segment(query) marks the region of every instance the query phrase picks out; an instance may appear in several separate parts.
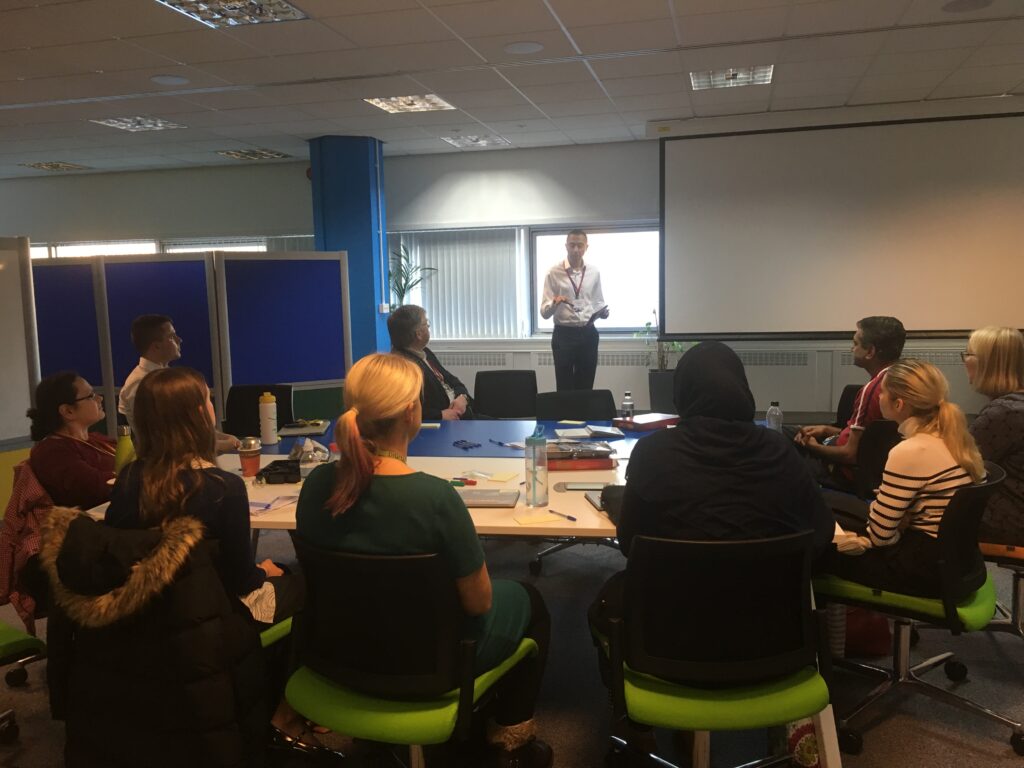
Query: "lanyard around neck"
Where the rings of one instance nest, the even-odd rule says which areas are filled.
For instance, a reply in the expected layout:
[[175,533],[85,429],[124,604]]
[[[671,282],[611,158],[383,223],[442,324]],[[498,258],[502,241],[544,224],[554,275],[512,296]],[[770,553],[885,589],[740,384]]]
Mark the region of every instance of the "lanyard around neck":
[[579,283],[578,286],[574,281],[568,267],[565,268],[565,272],[574,292],[574,298],[579,299],[585,277],[586,265],[584,265],[581,272]]

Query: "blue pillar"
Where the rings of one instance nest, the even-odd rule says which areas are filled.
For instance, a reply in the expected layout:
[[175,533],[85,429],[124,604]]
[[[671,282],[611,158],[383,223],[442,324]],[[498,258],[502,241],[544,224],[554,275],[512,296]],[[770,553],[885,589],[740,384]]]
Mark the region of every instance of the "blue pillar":
[[373,352],[389,350],[390,346],[386,325],[386,314],[379,312],[380,305],[390,302],[383,179],[383,142],[369,137],[325,136],[310,140],[315,247],[321,251],[348,251],[352,354],[353,361]]

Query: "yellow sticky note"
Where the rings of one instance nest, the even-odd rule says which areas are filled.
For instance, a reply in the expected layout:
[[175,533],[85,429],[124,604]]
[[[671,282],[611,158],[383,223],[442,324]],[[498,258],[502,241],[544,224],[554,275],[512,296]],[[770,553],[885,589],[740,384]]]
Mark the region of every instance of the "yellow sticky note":
[[509,481],[519,476],[517,472],[498,472],[494,473],[490,473],[490,478],[488,479],[492,482],[498,482],[503,483]]
[[426,422],[422,422],[420,428],[421,430],[428,429],[440,429],[440,423]]
[[583,425],[587,423],[584,421],[572,420],[560,420],[557,424],[568,425]]
[[525,526],[546,523],[556,522],[564,519],[544,511],[537,512],[533,511],[525,511],[521,513],[513,515],[513,519],[519,524]]

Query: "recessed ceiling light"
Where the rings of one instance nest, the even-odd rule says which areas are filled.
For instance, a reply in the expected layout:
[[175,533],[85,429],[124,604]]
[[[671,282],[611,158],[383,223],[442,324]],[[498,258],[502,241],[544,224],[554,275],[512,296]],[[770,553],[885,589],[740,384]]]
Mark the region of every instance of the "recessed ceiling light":
[[131,132],[152,131],[185,128],[186,126],[161,119],[141,116],[121,117],[105,119],[89,120],[94,123]]
[[266,149],[254,149],[252,150],[230,150],[218,151],[217,154],[237,160],[259,160],[282,159],[293,157],[290,155],[277,151]]
[[442,136],[441,139],[458,148],[489,147],[503,146],[510,145],[510,142],[502,137],[494,135],[461,135],[457,136]]
[[161,85],[174,86],[185,85],[190,83],[190,79],[177,75],[157,75],[150,78],[151,82]]
[[962,13],[971,12],[984,9],[990,6],[993,0],[951,0],[942,6],[943,11],[951,13]]
[[213,28],[221,28],[242,25],[305,19],[306,15],[301,11],[283,0],[157,0],[157,2]]
[[507,44],[504,48],[505,53],[517,55],[532,54],[543,50],[543,46],[541,43],[532,41],[520,41]]
[[88,170],[92,168],[82,165],[57,161],[49,162],[21,163],[20,166],[53,172],[61,172],[83,170]]
[[456,108],[435,94],[400,96],[377,98],[368,98],[363,101],[390,113],[454,110]]
[[693,90],[702,90],[712,88],[723,88],[770,84],[773,76],[773,65],[758,65],[760,66],[733,68],[720,70],[696,72],[691,72],[690,77]]

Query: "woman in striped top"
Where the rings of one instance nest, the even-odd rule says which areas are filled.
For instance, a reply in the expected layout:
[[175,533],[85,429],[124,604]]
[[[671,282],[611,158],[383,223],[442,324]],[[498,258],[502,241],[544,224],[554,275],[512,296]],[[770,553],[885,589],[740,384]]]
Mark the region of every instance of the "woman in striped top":
[[880,404],[883,416],[897,422],[904,440],[890,451],[876,499],[871,505],[866,534],[858,540],[864,547],[863,555],[838,557],[835,572],[841,577],[863,584],[901,593],[936,598],[941,592],[940,575],[936,566],[938,555],[937,535],[943,512],[958,487],[984,479],[983,461],[960,409],[948,400],[948,383],[941,372],[930,363],[907,359],[889,367],[882,385]]

